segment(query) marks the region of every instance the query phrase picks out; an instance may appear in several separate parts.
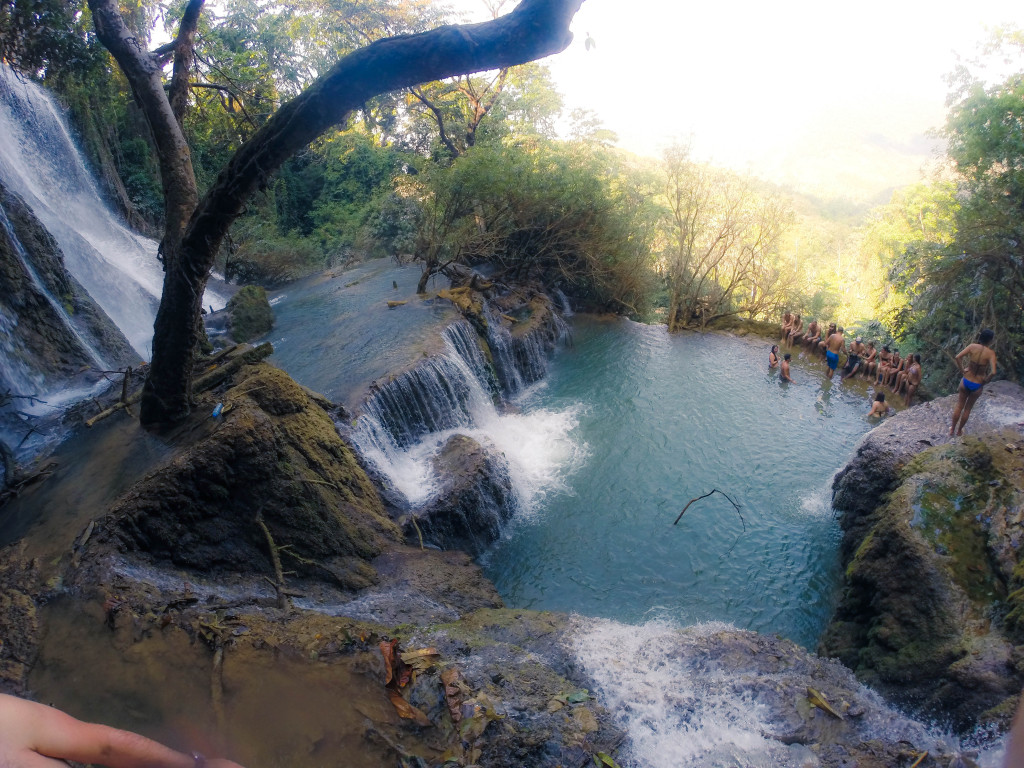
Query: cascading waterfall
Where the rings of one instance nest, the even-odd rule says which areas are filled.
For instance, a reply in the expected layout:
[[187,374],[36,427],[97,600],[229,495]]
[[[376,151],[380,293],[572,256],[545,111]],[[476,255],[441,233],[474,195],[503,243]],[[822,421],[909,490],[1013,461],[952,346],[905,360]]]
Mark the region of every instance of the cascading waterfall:
[[[0,64],[0,161],[0,178],[8,188],[20,195],[61,246],[67,268],[122,331],[143,358],[149,358],[154,319],[163,280],[156,242],[132,233],[116,218],[102,197],[57,105],[44,89],[17,76],[8,66]],[[203,304],[223,307],[224,299],[208,291]]]
[[[367,399],[351,437],[362,455],[375,466],[394,489],[398,490],[413,507],[423,504],[438,488],[429,463],[446,439],[458,431],[494,447],[505,455],[519,509],[529,510],[539,495],[558,484],[558,470],[581,450],[568,436],[576,421],[575,409],[552,411],[543,409],[524,414],[501,412],[495,402],[501,400],[494,373],[483,355],[471,325],[461,320],[444,331],[446,354],[428,359],[379,388]],[[522,345],[523,353],[507,358],[517,382],[530,381],[536,370],[543,369],[550,348],[541,343]],[[523,359],[527,372],[517,366],[517,359]],[[528,359],[529,353],[543,357],[538,360]]]

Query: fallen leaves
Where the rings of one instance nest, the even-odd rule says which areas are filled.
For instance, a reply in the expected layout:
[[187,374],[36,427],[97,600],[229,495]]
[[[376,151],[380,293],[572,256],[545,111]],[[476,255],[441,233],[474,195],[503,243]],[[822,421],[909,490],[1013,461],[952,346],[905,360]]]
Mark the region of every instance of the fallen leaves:
[[428,717],[419,709],[408,702],[401,692],[413,681],[416,674],[430,668],[439,661],[440,655],[434,647],[401,653],[398,639],[387,641],[380,641],[379,648],[385,663],[385,685],[390,700],[400,717],[411,720],[420,726],[426,727],[432,724]]

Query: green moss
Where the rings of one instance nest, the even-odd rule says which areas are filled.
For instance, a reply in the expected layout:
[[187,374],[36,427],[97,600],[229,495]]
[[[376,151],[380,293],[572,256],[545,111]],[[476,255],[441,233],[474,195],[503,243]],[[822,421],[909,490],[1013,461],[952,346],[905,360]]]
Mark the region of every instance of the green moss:
[[236,342],[245,342],[266,334],[272,329],[274,320],[273,312],[268,301],[266,291],[262,287],[250,285],[244,287],[230,299],[227,305],[231,334]]

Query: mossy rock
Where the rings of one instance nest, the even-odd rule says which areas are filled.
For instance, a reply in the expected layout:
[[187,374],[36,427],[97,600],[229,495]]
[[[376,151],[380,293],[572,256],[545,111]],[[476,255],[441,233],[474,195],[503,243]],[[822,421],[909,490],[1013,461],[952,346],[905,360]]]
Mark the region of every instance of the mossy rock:
[[229,327],[232,338],[240,343],[265,335],[273,328],[274,316],[265,289],[259,286],[248,285],[242,288],[228,301],[227,308],[229,316]]

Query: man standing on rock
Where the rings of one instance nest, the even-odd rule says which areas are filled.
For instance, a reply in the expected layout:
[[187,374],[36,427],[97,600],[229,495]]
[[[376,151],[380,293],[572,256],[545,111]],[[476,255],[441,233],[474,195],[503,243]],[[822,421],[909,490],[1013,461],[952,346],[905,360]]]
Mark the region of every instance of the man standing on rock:
[[[956,356],[956,361],[963,374],[958,389],[958,402],[954,408],[950,436],[961,436],[974,404],[980,396],[984,385],[992,379],[996,372],[996,356],[990,346],[995,334],[991,329],[983,329],[979,335],[978,342],[969,345]],[[967,357],[967,364],[965,369],[962,360]]]
[[827,377],[831,380],[838,366],[839,360],[839,352],[845,348],[844,329],[840,326],[836,331],[827,338],[826,345]]

